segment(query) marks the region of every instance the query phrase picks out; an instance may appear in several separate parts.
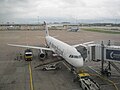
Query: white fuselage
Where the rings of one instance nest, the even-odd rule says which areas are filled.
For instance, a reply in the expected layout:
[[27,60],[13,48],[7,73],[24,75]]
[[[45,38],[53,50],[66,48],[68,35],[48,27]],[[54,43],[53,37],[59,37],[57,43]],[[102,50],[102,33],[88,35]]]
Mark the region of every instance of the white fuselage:
[[47,36],[45,37],[47,45],[56,53],[60,56],[64,58],[68,63],[75,67],[79,67],[83,66],[83,58],[82,58],[80,53],[76,50],[77,49],[65,43],[50,36]]

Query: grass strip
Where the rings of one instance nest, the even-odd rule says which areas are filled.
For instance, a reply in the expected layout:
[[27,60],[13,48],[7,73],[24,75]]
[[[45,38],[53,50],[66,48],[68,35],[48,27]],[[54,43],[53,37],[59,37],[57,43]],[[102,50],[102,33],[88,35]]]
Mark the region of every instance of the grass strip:
[[105,30],[101,29],[93,28],[82,28],[82,30],[89,31],[98,32],[103,33],[116,34],[120,34],[120,32],[117,32]]

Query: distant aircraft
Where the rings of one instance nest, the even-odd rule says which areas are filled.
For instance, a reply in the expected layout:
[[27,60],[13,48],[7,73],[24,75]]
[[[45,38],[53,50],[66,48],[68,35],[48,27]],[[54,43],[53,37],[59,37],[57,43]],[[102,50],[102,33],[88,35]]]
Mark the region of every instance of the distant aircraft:
[[[83,66],[83,57],[82,57],[80,52],[78,52],[76,48],[74,48],[79,45],[75,45],[74,46],[68,45],[68,44],[61,41],[49,35],[48,27],[46,23],[44,21],[45,27],[45,38],[47,47],[41,47],[31,46],[21,45],[9,44],[7,44],[11,46],[22,47],[27,48],[36,49],[40,50],[40,57],[43,58],[45,57],[45,53],[43,52],[44,50],[47,51],[51,51],[55,53],[59,56],[65,59],[65,61],[67,61],[72,67],[71,69],[74,67],[78,68]],[[78,44],[81,45],[85,46],[84,45],[84,44]]]
[[78,27],[76,28],[71,27],[71,28],[67,30],[71,32],[75,32],[79,31],[79,28]]
[[80,30],[79,26],[77,25],[76,27],[72,27],[68,28],[67,32],[68,31],[73,32],[76,32]]

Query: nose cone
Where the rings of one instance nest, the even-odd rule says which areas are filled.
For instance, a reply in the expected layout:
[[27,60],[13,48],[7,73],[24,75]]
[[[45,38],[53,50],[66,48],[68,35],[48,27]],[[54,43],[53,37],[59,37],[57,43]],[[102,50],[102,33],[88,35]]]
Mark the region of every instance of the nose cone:
[[78,58],[80,59],[74,60],[76,61],[74,65],[75,67],[79,67],[78,68],[83,66],[83,58]]
[[68,63],[77,68],[78,68],[83,66],[83,58],[82,57],[80,58],[68,58],[70,59],[67,58],[65,59]]

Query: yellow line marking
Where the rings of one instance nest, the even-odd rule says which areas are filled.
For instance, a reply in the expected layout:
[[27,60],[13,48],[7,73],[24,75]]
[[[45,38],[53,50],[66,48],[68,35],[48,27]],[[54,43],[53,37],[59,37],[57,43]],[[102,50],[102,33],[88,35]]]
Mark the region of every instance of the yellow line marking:
[[30,90],[34,90],[33,87],[33,82],[32,73],[31,62],[29,62],[29,69],[30,81]]

